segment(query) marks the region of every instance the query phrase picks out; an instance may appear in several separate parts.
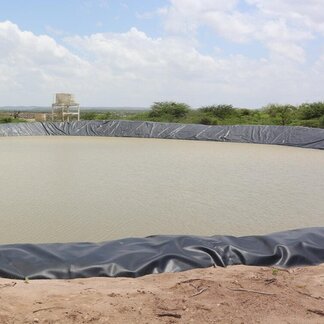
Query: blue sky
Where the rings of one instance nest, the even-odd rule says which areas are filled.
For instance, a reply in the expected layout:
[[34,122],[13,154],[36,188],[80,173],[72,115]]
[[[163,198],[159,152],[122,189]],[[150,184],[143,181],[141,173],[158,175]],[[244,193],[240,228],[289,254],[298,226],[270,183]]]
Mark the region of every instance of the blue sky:
[[66,34],[71,35],[76,34],[87,35],[99,32],[125,32],[134,26],[146,31],[150,36],[160,36],[163,32],[160,19],[140,19],[138,15],[153,11],[158,8],[163,6],[167,2],[154,0],[144,1],[119,1],[75,0],[21,0],[17,1],[1,1],[0,21],[9,20],[18,24],[21,29],[25,30],[29,30],[37,34],[51,33],[52,37],[57,38]]
[[194,107],[217,103],[229,103],[242,107],[259,107],[271,102],[298,104],[307,101],[323,100],[324,68],[324,2],[320,0],[168,0],[119,0],[13,0],[0,2],[0,105],[48,105],[54,92],[74,92],[82,104],[94,106],[148,106],[154,101],[168,100],[185,101]]

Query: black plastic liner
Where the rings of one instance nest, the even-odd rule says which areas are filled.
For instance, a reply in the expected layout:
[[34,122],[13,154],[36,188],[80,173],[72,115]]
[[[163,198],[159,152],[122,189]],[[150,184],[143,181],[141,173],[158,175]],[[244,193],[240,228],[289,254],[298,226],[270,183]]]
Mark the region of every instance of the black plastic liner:
[[324,129],[309,128],[303,127],[277,126],[246,126],[242,125],[234,126],[212,126],[192,124],[158,123],[153,122],[131,121],[81,121],[75,122],[54,123],[50,122],[44,123],[32,123],[6,124],[0,125],[0,136],[30,136],[59,135],[82,136],[104,136],[127,137],[155,138],[172,139],[197,140],[205,140],[229,142],[271,144],[283,145],[317,149],[324,149]]
[[[213,266],[224,266],[240,264],[249,265],[288,267],[320,264],[324,262],[324,228],[319,227],[276,233],[268,235],[239,237],[225,236],[202,237],[192,236],[154,236],[146,238],[132,238],[100,243],[29,244],[0,245],[0,277],[23,279],[27,277],[31,279],[63,279],[104,276],[113,277],[119,276],[136,277],[154,273],[183,271],[195,268],[201,268]],[[122,121],[81,121],[66,123],[29,123],[0,125],[0,136],[46,136],[59,135],[82,136],[104,136],[204,140],[246,143],[273,144],[318,149],[324,149],[324,129],[277,126],[214,126]]]
[[105,276],[110,277],[137,277],[154,273],[175,272],[198,268],[244,264],[249,265],[286,267],[312,265],[324,263],[324,228],[310,228],[283,232],[260,236],[247,236],[243,237],[223,236],[202,237],[190,236],[155,236],[144,238],[132,238],[100,243],[33,244],[24,244],[4,245],[0,246],[0,276],[15,279],[51,279],[55,278],[64,279]]

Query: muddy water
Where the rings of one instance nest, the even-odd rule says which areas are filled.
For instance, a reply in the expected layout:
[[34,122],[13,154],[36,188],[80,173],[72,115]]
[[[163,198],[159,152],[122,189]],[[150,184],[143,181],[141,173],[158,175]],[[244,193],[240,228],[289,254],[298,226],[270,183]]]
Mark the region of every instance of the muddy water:
[[144,236],[156,234],[193,234],[198,235],[231,234],[235,235],[258,234],[295,228],[314,226],[324,226],[324,151],[276,146],[209,142],[121,138],[68,137],[13,137],[0,139],[0,243],[35,242],[97,241],[134,236]]

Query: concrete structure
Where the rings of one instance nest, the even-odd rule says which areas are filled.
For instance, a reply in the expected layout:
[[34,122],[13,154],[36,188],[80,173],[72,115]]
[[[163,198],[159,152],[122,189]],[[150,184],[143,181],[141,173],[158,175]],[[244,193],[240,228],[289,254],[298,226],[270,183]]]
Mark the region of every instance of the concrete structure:
[[55,97],[55,101],[52,105],[52,121],[70,121],[74,119],[75,119],[79,121],[80,119],[80,105],[76,102],[73,94],[67,93],[56,93]]

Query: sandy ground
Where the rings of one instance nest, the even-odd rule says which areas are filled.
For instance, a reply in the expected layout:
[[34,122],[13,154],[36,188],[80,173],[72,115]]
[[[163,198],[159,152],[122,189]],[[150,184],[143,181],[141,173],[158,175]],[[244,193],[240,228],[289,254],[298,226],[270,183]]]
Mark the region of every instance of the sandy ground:
[[194,323],[324,323],[324,265],[314,267],[298,268],[287,271],[269,268],[234,266],[226,268],[216,268],[200,269],[173,274],[150,275],[136,279],[122,278],[97,278],[66,280],[31,280],[27,282],[15,280],[0,279],[0,323]]

